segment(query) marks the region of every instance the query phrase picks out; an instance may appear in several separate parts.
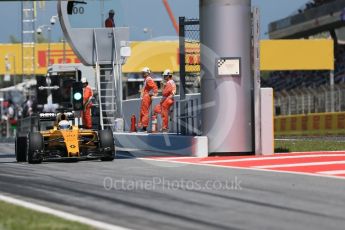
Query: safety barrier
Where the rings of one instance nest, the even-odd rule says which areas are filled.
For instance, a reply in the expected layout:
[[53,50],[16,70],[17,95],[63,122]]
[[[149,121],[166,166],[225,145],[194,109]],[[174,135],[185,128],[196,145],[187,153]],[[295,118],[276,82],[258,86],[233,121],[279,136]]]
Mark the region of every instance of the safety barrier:
[[337,135],[345,135],[345,112],[339,112],[337,113],[320,113],[300,115],[283,116],[279,116],[275,118],[275,136],[314,136]]
[[[186,127],[191,127],[187,130],[189,133],[189,135],[193,134],[200,135],[200,115],[199,115],[201,107],[200,108],[201,94],[187,94],[185,101],[186,102],[185,106],[187,111],[185,111],[187,117],[183,117],[177,114],[181,107],[179,95],[175,96],[175,101],[173,109],[172,117],[169,121],[170,132],[175,133],[180,133],[181,125],[183,125]],[[139,117],[139,113],[141,104],[141,99],[131,99],[123,101],[123,111],[124,117],[125,131],[129,131],[131,123],[131,118],[134,113],[138,121]],[[153,100],[152,105],[150,109],[150,117],[152,116],[153,110],[155,106],[160,103],[161,97],[154,97]],[[158,120],[158,124],[161,124],[161,120],[159,116]],[[149,126],[151,128],[151,118]],[[177,124],[179,119],[180,124]],[[181,119],[183,121],[181,124]]]
[[[177,134],[187,135],[198,136],[196,135],[201,135],[200,118],[201,117],[200,112],[200,98],[188,98],[185,100],[180,100],[176,101],[174,106],[175,110],[174,111],[174,115],[176,127]],[[182,114],[182,111],[186,112],[184,113],[186,114]],[[184,106],[184,110],[182,110],[183,105]]]

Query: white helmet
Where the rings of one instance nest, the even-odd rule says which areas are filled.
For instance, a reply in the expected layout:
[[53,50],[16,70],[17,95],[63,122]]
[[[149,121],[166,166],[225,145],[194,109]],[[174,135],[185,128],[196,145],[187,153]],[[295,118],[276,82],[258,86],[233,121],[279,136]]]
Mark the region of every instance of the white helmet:
[[84,83],[88,83],[87,79],[84,77],[81,79],[82,84],[83,83],[84,85]]
[[167,69],[163,72],[162,76],[166,77],[167,76],[172,76],[173,72],[169,69]]
[[72,128],[71,127],[70,123],[66,120],[63,120],[59,122],[58,126],[60,130],[64,130]]
[[149,73],[147,74],[151,73],[151,71],[148,67],[144,67],[141,72],[144,73]]

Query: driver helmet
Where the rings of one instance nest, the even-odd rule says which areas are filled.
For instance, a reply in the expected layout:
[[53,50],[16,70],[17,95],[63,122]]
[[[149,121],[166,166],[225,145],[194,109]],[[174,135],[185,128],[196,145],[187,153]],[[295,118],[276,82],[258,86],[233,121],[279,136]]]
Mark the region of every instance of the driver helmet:
[[60,130],[66,130],[71,128],[71,127],[70,123],[66,120],[63,120],[59,122],[58,126]]

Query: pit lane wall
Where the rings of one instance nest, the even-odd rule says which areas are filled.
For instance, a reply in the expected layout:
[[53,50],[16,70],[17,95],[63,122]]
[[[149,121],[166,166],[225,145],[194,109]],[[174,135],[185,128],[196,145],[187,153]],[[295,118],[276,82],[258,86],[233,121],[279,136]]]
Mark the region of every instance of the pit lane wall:
[[338,112],[336,113],[320,113],[299,115],[281,116],[275,117],[275,136],[315,136],[338,135],[345,135],[345,112]]

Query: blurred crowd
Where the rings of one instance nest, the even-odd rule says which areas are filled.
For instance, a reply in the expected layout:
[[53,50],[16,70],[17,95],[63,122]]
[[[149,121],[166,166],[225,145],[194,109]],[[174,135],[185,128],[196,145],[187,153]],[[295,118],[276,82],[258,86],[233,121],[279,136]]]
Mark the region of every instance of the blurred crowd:
[[307,3],[306,4],[304,9],[303,10],[301,9],[300,8],[299,13],[302,13],[310,9],[321,6],[321,5],[329,3],[334,1],[336,0],[313,0]]
[[19,119],[27,117],[31,115],[37,111],[37,104],[35,98],[33,98],[27,97],[25,101],[22,103],[15,103],[10,99],[2,101],[1,110],[1,118],[0,122],[1,130],[1,136],[13,136],[13,131],[15,128]]

